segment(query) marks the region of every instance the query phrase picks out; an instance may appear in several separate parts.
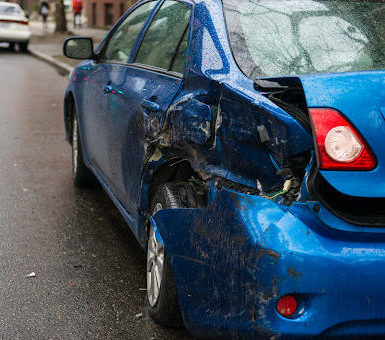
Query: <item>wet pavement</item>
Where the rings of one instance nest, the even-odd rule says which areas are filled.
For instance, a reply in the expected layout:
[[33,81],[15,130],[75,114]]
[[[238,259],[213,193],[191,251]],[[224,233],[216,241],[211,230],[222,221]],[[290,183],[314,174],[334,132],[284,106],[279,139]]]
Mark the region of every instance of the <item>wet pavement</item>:
[[[185,330],[168,330],[156,325],[148,316],[145,309],[145,255],[128,229],[117,210],[100,187],[89,189],[77,189],[72,185],[70,148],[64,139],[62,100],[67,79],[61,76],[50,66],[29,56],[0,47],[0,259],[0,339],[86,339],[190,339]],[[32,272],[36,272],[36,277],[24,278]],[[142,312],[144,317],[135,317]]]

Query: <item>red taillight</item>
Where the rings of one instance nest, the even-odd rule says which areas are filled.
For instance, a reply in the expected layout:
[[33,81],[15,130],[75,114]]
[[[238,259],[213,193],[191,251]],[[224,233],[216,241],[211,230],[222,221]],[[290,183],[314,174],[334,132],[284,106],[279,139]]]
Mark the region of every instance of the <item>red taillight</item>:
[[0,23],[10,23],[14,24],[14,23],[18,24],[27,25],[29,24],[28,19],[27,21],[21,20],[12,20],[4,19],[0,19]]
[[368,171],[372,170],[378,165],[375,157],[369,146],[360,134],[346,118],[339,112],[330,108],[313,108],[308,110],[311,117],[314,137],[316,141],[318,161],[320,169],[325,170]]
[[297,310],[298,306],[297,300],[293,296],[289,295],[287,295],[282,297],[278,300],[277,305],[276,307],[278,312],[281,316],[288,317],[292,316]]

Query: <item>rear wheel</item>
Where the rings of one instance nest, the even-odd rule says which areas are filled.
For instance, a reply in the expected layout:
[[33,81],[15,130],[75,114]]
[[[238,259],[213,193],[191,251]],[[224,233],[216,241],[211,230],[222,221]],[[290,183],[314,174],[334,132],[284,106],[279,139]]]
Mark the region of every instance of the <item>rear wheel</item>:
[[72,171],[74,183],[75,185],[80,187],[83,186],[87,186],[94,183],[94,176],[84,163],[83,158],[83,153],[82,146],[79,133],[78,119],[77,118],[76,112],[74,112],[73,115],[72,143]]
[[[151,224],[149,232],[147,259],[147,304],[150,316],[161,325],[168,327],[181,327],[183,324],[182,317],[177,296],[177,291],[167,251],[157,238],[154,229]],[[188,183],[169,183],[160,187],[154,197],[151,211],[153,216],[159,211],[165,209],[192,208],[197,206],[197,201],[195,192],[192,186]]]
[[29,42],[23,42],[25,43],[20,43],[18,44],[20,51],[25,53],[26,51],[27,53],[28,49]]

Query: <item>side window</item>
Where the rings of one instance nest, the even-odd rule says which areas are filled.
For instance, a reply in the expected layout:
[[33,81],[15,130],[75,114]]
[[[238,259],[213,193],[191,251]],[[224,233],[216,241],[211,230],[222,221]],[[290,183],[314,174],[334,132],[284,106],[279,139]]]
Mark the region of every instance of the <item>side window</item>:
[[188,46],[189,30],[189,26],[187,26],[183,36],[179,43],[179,46],[176,53],[173,57],[172,62],[171,60],[170,70],[176,72],[183,74],[184,72],[186,60],[186,55]]
[[138,63],[153,66],[170,71],[171,70],[178,72],[183,73],[184,69],[184,59],[186,55],[188,40],[188,29],[190,18],[190,8],[185,4],[172,0],[168,0],[162,6],[154,18],[144,38],[134,63]]
[[142,29],[145,22],[157,3],[156,1],[150,1],[142,5],[129,14],[125,20],[120,25],[113,34],[108,41],[105,50],[104,48],[102,59],[105,61],[127,62],[129,58],[130,54],[138,35]]

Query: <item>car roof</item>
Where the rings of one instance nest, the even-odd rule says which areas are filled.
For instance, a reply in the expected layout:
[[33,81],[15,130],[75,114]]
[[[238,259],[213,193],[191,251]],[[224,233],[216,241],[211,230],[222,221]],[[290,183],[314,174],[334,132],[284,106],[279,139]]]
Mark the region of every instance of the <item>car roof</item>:
[[15,7],[21,8],[20,7],[18,4],[12,3],[1,1],[0,2],[0,6]]

